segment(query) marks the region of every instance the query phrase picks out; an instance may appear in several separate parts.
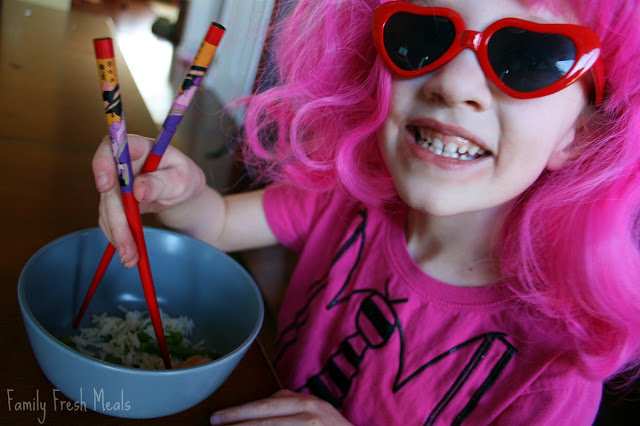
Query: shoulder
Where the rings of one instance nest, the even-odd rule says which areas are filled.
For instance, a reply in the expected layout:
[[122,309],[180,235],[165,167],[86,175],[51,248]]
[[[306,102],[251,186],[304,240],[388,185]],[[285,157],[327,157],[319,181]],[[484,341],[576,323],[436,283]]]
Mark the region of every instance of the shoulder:
[[596,417],[602,396],[603,384],[600,380],[596,380],[585,376],[576,368],[566,370],[568,361],[561,356],[554,362],[550,363],[544,371],[528,386],[516,394],[511,402],[496,418],[496,424],[517,424],[540,425],[561,424],[584,425],[591,425]]
[[340,225],[356,215],[364,208],[360,203],[339,189],[327,191],[318,191],[299,187],[287,184],[272,184],[266,188],[264,195],[264,208],[268,223],[280,242],[289,248],[298,251],[312,232],[335,231]]
[[496,384],[493,395],[486,396],[495,403],[494,412],[488,417],[496,419],[495,424],[553,425],[558,424],[591,425],[596,417],[602,396],[603,384],[602,380],[587,375],[582,369],[576,353],[562,326],[554,320],[538,316],[531,318],[520,309],[509,309],[504,314],[503,320],[511,342],[517,350],[512,362],[504,371],[503,377]]

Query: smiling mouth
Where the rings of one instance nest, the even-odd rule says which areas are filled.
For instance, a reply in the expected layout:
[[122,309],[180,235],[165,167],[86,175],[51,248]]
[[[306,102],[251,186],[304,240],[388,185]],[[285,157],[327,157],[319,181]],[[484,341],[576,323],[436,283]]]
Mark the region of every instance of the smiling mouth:
[[412,125],[408,125],[407,130],[414,135],[415,141],[418,145],[426,149],[439,156],[467,161],[473,161],[491,155],[491,153],[468,140],[461,137],[444,134],[428,128]]

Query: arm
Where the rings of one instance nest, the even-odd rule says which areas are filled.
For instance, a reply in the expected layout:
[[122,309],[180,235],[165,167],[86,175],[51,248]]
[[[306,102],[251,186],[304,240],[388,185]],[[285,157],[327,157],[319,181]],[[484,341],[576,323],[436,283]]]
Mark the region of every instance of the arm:
[[263,200],[264,190],[231,195],[223,197],[213,189],[207,186],[202,192],[183,203],[157,214],[161,221],[170,227],[204,241],[224,251],[233,251],[264,247],[278,243],[267,222],[263,206]]
[[[140,213],[157,213],[162,223],[169,227],[205,241],[223,250],[227,251],[261,247],[278,243],[267,223],[262,205],[262,191],[223,197],[207,185],[203,172],[192,160],[170,145],[164,155],[157,171],[136,176],[133,187],[134,196],[140,204]],[[109,139],[104,138],[95,155],[92,164],[97,189],[100,193],[99,224],[107,237],[116,247],[121,261],[128,267],[136,266],[138,259],[138,253],[124,214]],[[129,134],[128,142],[134,173],[138,173],[153,144],[153,140]]]
[[601,401],[603,386],[601,381],[588,379],[574,373],[567,377],[559,376],[536,381],[527,389],[521,393],[491,421],[491,425],[511,425],[516,424],[539,425],[558,425],[565,424],[591,426],[596,418]]
[[[516,424],[539,425],[565,425],[588,426],[592,425],[596,417],[599,406],[599,399],[587,399],[581,394],[577,392],[564,395],[564,399],[560,399],[550,391],[531,394],[523,396],[491,423],[495,425],[512,425]],[[562,390],[556,390],[559,394]]]

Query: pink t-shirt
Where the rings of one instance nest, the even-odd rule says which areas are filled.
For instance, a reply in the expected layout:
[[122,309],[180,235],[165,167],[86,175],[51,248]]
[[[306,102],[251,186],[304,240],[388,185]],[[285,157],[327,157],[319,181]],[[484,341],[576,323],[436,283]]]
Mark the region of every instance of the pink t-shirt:
[[472,424],[539,425],[590,425],[596,416],[602,392],[602,383],[582,377],[562,336],[551,321],[532,319],[502,284],[474,288],[449,285],[429,277],[417,266],[407,251],[404,230],[406,211],[397,212],[367,209],[339,192],[317,194],[282,185],[271,185],[265,192],[264,205],[270,227],[283,245],[295,251],[299,257],[279,315],[275,367],[284,385],[291,390],[318,396],[332,403],[353,423],[364,425]]

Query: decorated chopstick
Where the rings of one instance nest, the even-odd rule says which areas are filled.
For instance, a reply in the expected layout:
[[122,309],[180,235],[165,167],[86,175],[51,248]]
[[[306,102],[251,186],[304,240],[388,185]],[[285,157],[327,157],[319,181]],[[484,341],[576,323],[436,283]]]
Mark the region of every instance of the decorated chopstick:
[[[170,111],[164,122],[160,136],[154,145],[142,168],[142,173],[155,171],[176,130],[192,100],[195,93],[208,69],[225,30],[223,26],[214,22],[210,27],[191,66],[188,70]],[[108,243],[91,283],[78,315],[74,323],[74,328],[78,327],[99,284],[115,252],[114,244]]]
[[185,113],[189,106],[209,67],[224,33],[226,31],[225,27],[217,23],[212,22],[206,35],[196,55],[192,64],[187,72],[177,95],[174,100],[173,104],[163,124],[161,133],[153,147],[151,152],[145,161],[141,172],[144,173],[156,170],[160,161]]
[[124,210],[139,253],[138,269],[148,309],[163,360],[166,369],[171,369],[171,365],[152,277],[138,204],[132,195],[133,173],[131,163],[122,103],[115,61],[112,38],[108,38],[94,39],[94,44],[100,81],[105,108],[105,113],[110,135],[113,154],[117,164],[117,169]]

